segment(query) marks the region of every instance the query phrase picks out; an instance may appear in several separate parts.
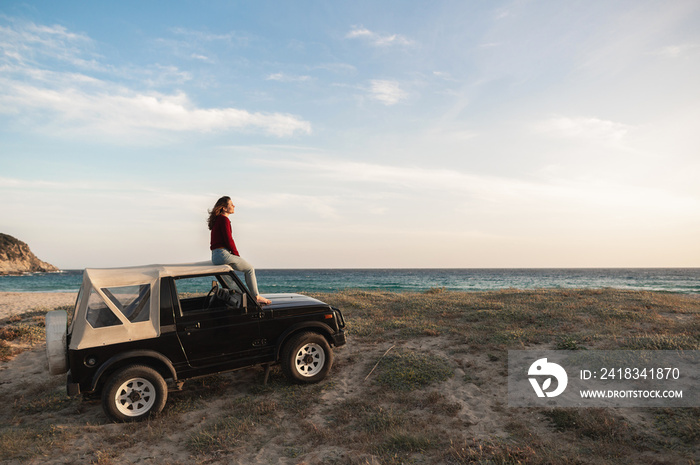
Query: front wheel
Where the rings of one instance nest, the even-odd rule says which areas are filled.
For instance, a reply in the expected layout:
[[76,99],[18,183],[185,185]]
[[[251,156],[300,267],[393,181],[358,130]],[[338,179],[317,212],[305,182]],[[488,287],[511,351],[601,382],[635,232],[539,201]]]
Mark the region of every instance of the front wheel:
[[161,411],[164,407],[167,399],[167,386],[162,376],[151,367],[139,365],[131,365],[117,371],[110,376],[105,385],[102,394],[102,402],[104,411],[112,420],[122,422],[139,421]]
[[284,374],[292,381],[299,383],[315,383],[324,379],[330,370],[333,360],[333,353],[327,341],[322,335],[311,332],[306,332],[295,336],[286,343],[282,352],[282,358],[281,363]]

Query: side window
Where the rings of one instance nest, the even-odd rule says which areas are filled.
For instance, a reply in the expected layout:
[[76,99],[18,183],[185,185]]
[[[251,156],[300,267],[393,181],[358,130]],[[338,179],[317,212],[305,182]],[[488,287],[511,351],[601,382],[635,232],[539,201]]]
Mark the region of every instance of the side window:
[[191,277],[175,278],[175,284],[178,298],[182,312],[186,313],[194,311],[218,308],[221,309],[227,308],[227,303],[218,298],[215,287],[219,289],[234,290],[234,293],[241,294],[241,289],[233,278],[227,274],[220,275],[211,275]]
[[[108,288],[103,288],[102,291],[116,308],[132,323],[147,321],[150,319],[150,284],[144,284],[142,285],[127,286]],[[99,328],[119,325],[123,324],[107,305],[99,294],[94,289],[90,295],[88,302],[88,306],[86,318],[89,324],[94,328]]]
[[103,288],[102,291],[127,319],[133,323],[147,321],[150,319],[150,290],[151,286],[147,284],[109,288]]
[[116,317],[103,300],[101,296],[93,289],[89,297],[86,318],[89,324],[94,328],[99,328],[120,325],[123,323]]

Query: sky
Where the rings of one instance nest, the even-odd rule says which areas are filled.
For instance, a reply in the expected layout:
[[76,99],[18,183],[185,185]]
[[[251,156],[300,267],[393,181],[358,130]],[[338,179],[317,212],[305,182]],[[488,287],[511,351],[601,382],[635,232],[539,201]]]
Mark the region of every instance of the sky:
[[210,259],[207,212],[223,194],[234,200],[233,231],[240,254],[258,268],[699,267],[700,258],[700,3],[696,0],[565,1],[553,0],[475,1],[180,1],[60,2],[3,0],[0,4],[0,231],[28,243],[36,256],[63,269],[203,261]]

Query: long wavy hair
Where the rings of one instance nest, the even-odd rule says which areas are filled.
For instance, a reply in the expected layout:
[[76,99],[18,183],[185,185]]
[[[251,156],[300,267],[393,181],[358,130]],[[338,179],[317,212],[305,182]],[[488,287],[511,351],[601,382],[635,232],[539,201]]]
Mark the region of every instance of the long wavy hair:
[[209,215],[207,223],[208,223],[208,229],[212,231],[217,216],[221,215],[223,211],[227,206],[231,198],[227,196],[222,196],[224,197],[219,198],[216,203],[212,210],[208,210]]

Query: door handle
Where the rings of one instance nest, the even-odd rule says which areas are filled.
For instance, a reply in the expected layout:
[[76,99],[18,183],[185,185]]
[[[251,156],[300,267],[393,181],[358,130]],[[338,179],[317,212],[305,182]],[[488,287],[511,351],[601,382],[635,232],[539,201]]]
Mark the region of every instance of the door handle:
[[200,329],[201,327],[200,321],[199,323],[198,321],[195,325],[191,326],[185,326],[184,330],[187,331],[191,331],[196,329]]

